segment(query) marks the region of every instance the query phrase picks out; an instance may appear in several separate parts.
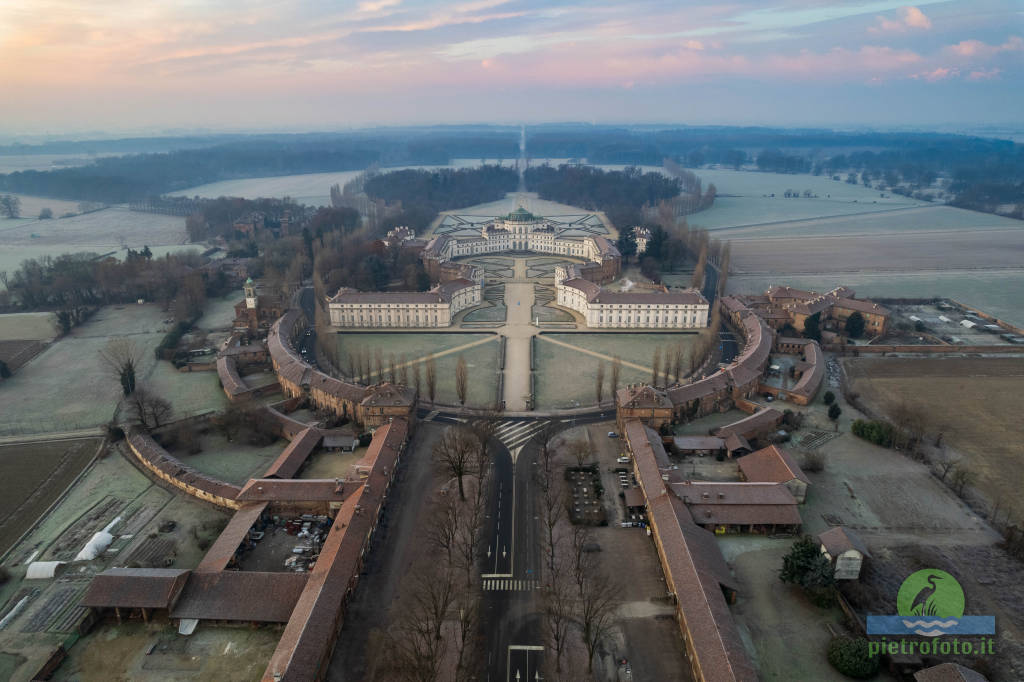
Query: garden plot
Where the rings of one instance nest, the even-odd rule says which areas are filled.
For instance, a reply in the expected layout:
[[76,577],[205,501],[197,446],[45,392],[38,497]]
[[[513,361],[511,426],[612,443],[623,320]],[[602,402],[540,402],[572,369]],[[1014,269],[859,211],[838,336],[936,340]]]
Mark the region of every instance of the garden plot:
[[6,552],[22,533],[34,523],[64,491],[85,468],[96,454],[100,439],[84,439],[75,441],[31,443],[0,446],[0,550],[0,554]]

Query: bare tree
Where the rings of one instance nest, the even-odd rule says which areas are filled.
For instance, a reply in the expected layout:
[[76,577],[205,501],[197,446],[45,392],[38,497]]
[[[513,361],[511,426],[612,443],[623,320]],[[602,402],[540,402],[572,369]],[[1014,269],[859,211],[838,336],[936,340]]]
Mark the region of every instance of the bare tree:
[[582,467],[590,457],[591,453],[591,445],[584,439],[580,438],[569,442],[566,447],[570,455],[576,460],[577,466]]
[[573,618],[573,603],[570,586],[563,570],[559,569],[549,574],[544,596],[543,607],[545,633],[549,644],[555,655],[555,662],[554,669],[557,676],[561,677],[562,667],[562,656],[567,645]]
[[142,426],[149,428],[158,428],[169,419],[172,413],[172,407],[169,401],[139,385],[127,398],[128,403],[132,409],[136,418]]
[[621,358],[616,355],[612,364],[610,393],[611,393],[613,400],[617,391],[619,384],[622,366]]
[[374,362],[376,373],[376,383],[382,383],[384,380],[383,350],[379,347],[374,349]]
[[553,481],[542,490],[541,501],[540,518],[544,535],[542,539],[548,570],[554,572],[560,544],[562,539],[557,530],[559,523],[565,514],[565,500],[561,492],[561,487]]
[[652,365],[651,385],[655,386],[657,385],[660,372],[661,360],[661,350],[660,347],[654,350]]
[[137,346],[133,341],[125,337],[115,337],[108,342],[104,349],[100,351],[101,362],[119,382],[124,396],[129,396],[136,388],[136,371],[140,358]]
[[479,613],[480,601],[477,592],[467,585],[457,590],[455,601],[453,608],[457,610],[458,638],[456,645],[458,649],[456,668],[456,679],[465,679],[466,672],[473,667],[466,657],[467,649],[472,653],[472,649],[469,645],[479,619]]
[[578,607],[578,617],[582,631],[583,640],[588,652],[588,672],[592,674],[594,656],[598,647],[609,633],[614,622],[614,615],[618,605],[617,588],[607,576],[601,573],[593,572],[584,581]]
[[960,461],[958,458],[951,457],[947,454],[943,453],[936,463],[939,474],[940,481],[946,482],[945,481],[950,472],[956,468]]
[[460,405],[465,405],[467,397],[468,385],[468,368],[464,356],[460,354],[457,360],[455,371],[455,381],[457,394]]
[[457,478],[460,500],[466,500],[463,477],[471,472],[478,446],[475,435],[467,428],[460,426],[453,426],[448,428],[434,446],[433,451],[434,459],[453,477]]
[[600,360],[598,366],[596,376],[596,401],[599,405],[602,402],[603,396],[605,373],[605,364],[603,360]]
[[396,357],[393,352],[389,354],[389,382],[393,384],[396,383],[397,376],[396,367]]
[[415,362],[412,366],[413,378],[413,384],[418,397],[421,392],[422,384],[420,364],[419,362]]
[[434,548],[443,552],[449,567],[453,564],[459,535],[461,510],[458,500],[452,495],[442,495],[436,504],[432,506],[427,537],[429,544]]
[[399,359],[399,374],[398,379],[400,384],[407,386],[409,382],[408,379],[408,367],[407,356],[403,352]]
[[582,597],[585,582],[594,569],[594,562],[590,559],[591,555],[587,551],[587,545],[592,541],[592,532],[588,527],[581,525],[573,525],[571,535],[571,563],[570,568],[573,580],[576,584],[579,595]]
[[426,380],[429,402],[434,403],[435,401],[437,381],[436,370],[436,362],[434,356],[430,354],[426,361]]
[[455,588],[450,571],[439,565],[426,562],[412,572],[411,597],[402,604],[391,636],[385,648],[389,651],[386,667],[400,679],[414,680],[418,682],[434,682],[439,678],[448,643],[444,637],[443,625],[455,598]]

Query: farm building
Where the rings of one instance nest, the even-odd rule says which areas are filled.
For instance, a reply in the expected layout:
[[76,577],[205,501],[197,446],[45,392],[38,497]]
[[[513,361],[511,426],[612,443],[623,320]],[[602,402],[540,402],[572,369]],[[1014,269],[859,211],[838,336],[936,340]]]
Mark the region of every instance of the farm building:
[[674,448],[677,453],[684,455],[698,454],[699,455],[713,455],[722,452],[725,448],[725,443],[722,438],[707,436],[677,436],[672,439]]
[[694,523],[717,533],[753,533],[772,534],[780,532],[798,532],[802,524],[796,500],[784,485],[775,483],[751,482],[747,483],[689,481],[668,485],[672,492],[682,500],[690,511]]
[[738,464],[742,480],[749,481],[780,483],[786,486],[798,503],[804,503],[809,480],[787,451],[774,445],[772,445],[738,459]]
[[834,577],[838,580],[858,579],[864,558],[870,556],[865,544],[853,531],[840,526],[832,528],[818,535],[821,546],[821,552],[835,567]]

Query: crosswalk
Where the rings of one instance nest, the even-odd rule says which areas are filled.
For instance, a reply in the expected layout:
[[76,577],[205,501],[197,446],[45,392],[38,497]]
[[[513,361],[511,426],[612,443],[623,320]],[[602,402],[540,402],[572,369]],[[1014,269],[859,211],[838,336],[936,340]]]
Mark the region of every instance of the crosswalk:
[[485,578],[483,581],[483,589],[495,591],[527,591],[539,589],[540,585],[539,581],[535,579],[490,578]]
[[508,449],[512,450],[525,444],[528,440],[547,427],[552,422],[545,420],[541,421],[506,421],[496,428],[495,433],[495,437],[505,445]]

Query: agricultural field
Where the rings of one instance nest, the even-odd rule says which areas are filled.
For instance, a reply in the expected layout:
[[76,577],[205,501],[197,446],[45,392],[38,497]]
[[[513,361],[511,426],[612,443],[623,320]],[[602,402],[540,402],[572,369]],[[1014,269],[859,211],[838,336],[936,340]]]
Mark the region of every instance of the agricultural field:
[[78,440],[0,445],[0,465],[3,475],[0,479],[0,555],[6,552],[24,531],[34,523],[84,469],[96,454],[101,439],[92,438]]
[[113,337],[124,336],[135,342],[139,353],[138,384],[145,386],[150,385],[171,402],[176,416],[220,408],[226,402],[213,372],[180,373],[167,362],[155,360],[154,351],[168,329],[164,312],[155,305],[105,306],[87,322],[53,344],[20,369],[12,378],[0,384],[0,435],[16,433],[42,433],[80,429],[104,424],[112,418],[120,393],[119,385],[102,364],[99,353]]
[[948,447],[963,456],[976,477],[975,488],[992,503],[1015,506],[1018,517],[1024,514],[1024,508],[1019,501],[1019,477],[1007,474],[1017,470],[1024,456],[1024,440],[1019,416],[1024,394],[1024,358],[856,358],[843,361],[852,386],[867,406],[885,414],[895,405],[905,403],[919,408],[929,415],[928,433],[941,432]]
[[66,200],[20,194],[11,194],[20,200],[20,215],[23,220],[36,219],[44,208],[50,208],[54,220],[67,213],[80,213],[79,202]]
[[330,206],[330,188],[334,183],[343,186],[363,171],[343,171],[336,172],[293,175],[229,180],[211,183],[173,192],[170,196],[200,197],[204,198],[239,197],[248,199],[289,197],[298,203],[313,206]]
[[0,220],[0,270],[15,271],[25,259],[79,252],[91,252],[99,254],[115,254],[122,250],[122,246],[139,249],[148,244],[159,257],[168,251],[186,248],[200,249],[193,245],[186,246],[187,238],[184,218],[129,211],[126,207],[113,207],[69,218],[49,220]]
[[55,313],[47,312],[38,312],[34,313],[13,313],[0,315],[0,341],[23,341],[27,340],[42,341],[52,340],[58,334],[58,330]]

